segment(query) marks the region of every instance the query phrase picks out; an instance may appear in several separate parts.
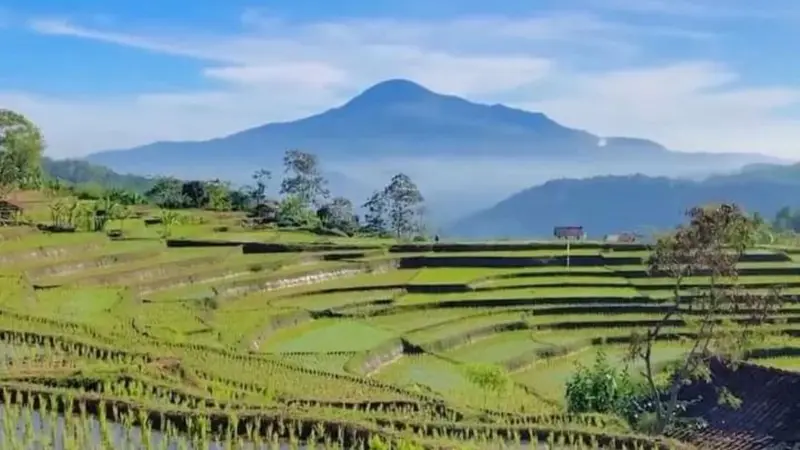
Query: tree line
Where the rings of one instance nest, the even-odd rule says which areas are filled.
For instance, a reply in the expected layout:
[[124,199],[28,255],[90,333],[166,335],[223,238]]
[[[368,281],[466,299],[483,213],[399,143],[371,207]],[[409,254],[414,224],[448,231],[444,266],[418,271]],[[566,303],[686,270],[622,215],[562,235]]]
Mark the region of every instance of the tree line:
[[[350,236],[357,234],[411,238],[424,235],[424,199],[418,187],[408,175],[399,173],[392,177],[384,188],[375,191],[361,206],[365,211],[362,217],[351,200],[342,196],[332,196],[328,186],[328,180],[323,176],[317,154],[295,149],[287,150],[283,158],[282,176],[278,186],[278,198],[270,198],[269,192],[273,178],[272,171],[261,168],[253,171],[250,184],[236,188],[229,182],[221,180],[181,180],[174,177],[160,177],[155,179],[144,192],[118,187],[105,187],[96,182],[79,184],[66,182],[56,176],[47,176],[42,167],[52,168],[52,162],[43,158],[44,140],[38,127],[22,115],[13,111],[0,109],[0,200],[15,189],[43,189],[57,196],[73,196],[81,200],[93,200],[123,206],[151,204],[167,210],[199,208],[220,211],[247,211],[254,226],[294,227]],[[83,167],[87,164],[72,163],[58,172],[80,172],[82,179],[92,174],[103,179],[109,178],[109,171]]]
[[286,151],[283,160],[283,175],[277,186],[280,198],[270,198],[269,193],[273,180],[273,171],[261,168],[253,172],[250,184],[237,188],[222,180],[193,180],[183,181],[173,177],[159,178],[151,189],[143,194],[147,200],[165,209],[199,208],[221,211],[248,211],[254,225],[275,225],[281,227],[294,227],[350,236],[361,234],[410,238],[424,235],[424,199],[418,187],[409,176],[403,173],[396,174],[383,189],[374,192],[362,206],[366,211],[363,216],[359,215],[352,201],[342,196],[332,196],[328,186],[328,181],[322,174],[318,157],[312,153],[294,149]]

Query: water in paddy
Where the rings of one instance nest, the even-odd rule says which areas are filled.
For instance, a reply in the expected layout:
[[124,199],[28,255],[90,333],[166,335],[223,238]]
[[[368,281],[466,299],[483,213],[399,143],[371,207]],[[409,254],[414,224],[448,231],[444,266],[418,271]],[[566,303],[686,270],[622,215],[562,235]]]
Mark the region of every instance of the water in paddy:
[[[107,421],[105,433],[97,419],[90,417],[83,421],[75,416],[66,421],[63,415],[47,415],[43,419],[38,411],[22,412],[17,408],[0,405],[0,449],[31,450],[90,450],[94,449],[135,450],[145,449],[162,450],[218,450],[239,449],[243,450],[300,449],[305,450],[313,447],[301,445],[290,446],[287,441],[276,444],[256,443],[242,439],[233,441],[232,445],[222,441],[211,440],[205,444],[194,442],[182,436],[167,436],[163,433],[153,430],[143,434],[140,427],[123,425]],[[145,436],[150,439],[147,444]]]
[[[47,413],[43,416],[39,411],[0,404],[0,450],[104,450],[108,449],[121,450],[253,450],[297,450],[324,449],[323,444],[311,445],[291,445],[287,442],[269,443],[254,442],[246,439],[236,439],[229,443],[222,440],[211,440],[201,443],[180,435],[170,435],[154,430],[143,433],[141,427],[124,425],[108,421],[104,431],[100,421],[93,417],[81,418],[77,416],[69,416]],[[31,346],[22,346],[0,343],[0,369],[17,359],[43,356],[48,352]],[[551,448],[544,444],[525,444],[515,447],[511,443],[504,446],[490,444],[483,448],[489,449],[498,448],[510,449],[541,450]]]
[[[29,450],[91,450],[95,449],[134,450],[150,449],[157,450],[278,450],[305,450],[326,448],[322,444],[312,445],[291,445],[287,442],[273,443],[257,443],[243,439],[237,439],[230,443],[219,440],[211,440],[206,443],[199,443],[180,436],[167,436],[163,433],[153,430],[142,434],[141,427],[123,425],[107,421],[105,433],[97,419],[89,417],[84,421],[75,415],[66,420],[63,415],[46,414],[44,418],[37,411],[21,409],[17,407],[8,408],[0,404],[0,449]],[[503,446],[491,444],[483,448],[511,449],[516,448],[530,450],[558,449],[558,447],[549,447],[545,444],[532,445],[524,443],[517,447],[510,443]],[[143,435],[149,436],[149,443],[145,442]]]

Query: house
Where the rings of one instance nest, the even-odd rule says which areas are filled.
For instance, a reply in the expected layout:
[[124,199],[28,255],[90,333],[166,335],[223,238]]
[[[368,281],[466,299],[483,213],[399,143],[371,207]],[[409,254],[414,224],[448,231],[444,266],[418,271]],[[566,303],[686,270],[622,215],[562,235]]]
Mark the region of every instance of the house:
[[20,203],[9,200],[0,200],[0,225],[4,225],[16,223],[19,221],[21,216],[24,211],[23,207]]
[[554,228],[554,236],[559,239],[581,239],[585,238],[585,234],[582,226],[559,226]]

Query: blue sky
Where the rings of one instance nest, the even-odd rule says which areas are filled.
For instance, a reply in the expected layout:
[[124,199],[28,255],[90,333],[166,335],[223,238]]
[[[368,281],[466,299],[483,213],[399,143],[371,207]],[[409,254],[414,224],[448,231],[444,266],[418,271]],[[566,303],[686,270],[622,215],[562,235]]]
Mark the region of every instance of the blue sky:
[[622,135],[651,138],[678,150],[749,151],[800,159],[800,62],[794,50],[800,39],[800,2],[774,0],[757,7],[744,0],[507,0],[492,2],[473,0],[336,1],[274,0],[265,9],[254,2],[208,0],[151,2],[108,0],[4,0],[0,10],[0,105],[25,112],[44,129],[53,156],[76,156],[103,149],[128,147],[154,141],[207,139],[271,121],[295,119],[337,105],[372,84],[388,78],[410,78],[434,90],[485,102],[500,102],[545,113],[563,123],[605,136]]

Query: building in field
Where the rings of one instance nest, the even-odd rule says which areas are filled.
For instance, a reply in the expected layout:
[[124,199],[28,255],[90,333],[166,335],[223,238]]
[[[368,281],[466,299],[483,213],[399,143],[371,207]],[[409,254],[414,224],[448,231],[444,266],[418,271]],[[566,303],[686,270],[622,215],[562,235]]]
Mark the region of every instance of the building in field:
[[572,239],[577,240],[584,239],[586,235],[582,226],[558,226],[554,228],[553,236],[559,239]]
[[0,200],[0,225],[16,224],[19,221],[24,211],[24,209],[20,203],[9,200]]
[[625,232],[617,234],[610,234],[605,236],[604,240],[609,243],[633,243],[638,242],[640,238],[637,234],[628,232]]

